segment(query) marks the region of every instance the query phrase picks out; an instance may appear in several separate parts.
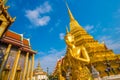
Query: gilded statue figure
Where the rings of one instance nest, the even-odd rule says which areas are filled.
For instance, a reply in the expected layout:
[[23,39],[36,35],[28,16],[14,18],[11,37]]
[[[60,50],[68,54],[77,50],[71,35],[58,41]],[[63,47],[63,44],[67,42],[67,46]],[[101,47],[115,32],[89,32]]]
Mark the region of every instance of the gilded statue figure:
[[68,51],[69,57],[71,60],[70,61],[70,65],[69,66],[71,69],[71,73],[70,77],[72,77],[68,79],[72,80],[91,80],[91,76],[90,72],[86,66],[84,66],[90,62],[90,59],[86,50],[84,46],[76,47],[75,44],[74,36],[69,33],[67,33],[65,37],[65,41],[67,45],[67,49]]

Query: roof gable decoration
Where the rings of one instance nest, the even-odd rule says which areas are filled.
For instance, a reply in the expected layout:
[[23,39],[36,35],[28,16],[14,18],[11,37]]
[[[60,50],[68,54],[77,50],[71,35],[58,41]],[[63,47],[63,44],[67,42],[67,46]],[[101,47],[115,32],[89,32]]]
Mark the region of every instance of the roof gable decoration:
[[23,47],[23,34],[19,34],[21,37],[21,43]]
[[27,39],[28,41],[30,47],[30,38]]

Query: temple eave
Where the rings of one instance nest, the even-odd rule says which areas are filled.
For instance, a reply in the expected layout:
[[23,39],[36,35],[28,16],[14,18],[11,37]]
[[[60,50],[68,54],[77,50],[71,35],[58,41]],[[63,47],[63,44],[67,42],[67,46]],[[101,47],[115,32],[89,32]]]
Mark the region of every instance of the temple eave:
[[27,52],[34,54],[36,54],[36,51],[26,48],[22,47],[21,46],[20,50]]
[[19,47],[23,45],[19,42],[21,41],[12,40],[4,38],[0,40],[2,42],[11,44],[16,46],[20,46]]
[[8,37],[4,38],[3,37],[0,41],[6,43],[11,44],[15,46],[21,47],[21,49],[20,47],[21,51],[30,52],[28,53],[36,54],[36,51],[32,50],[31,49],[30,47],[23,44],[22,43],[21,41],[13,39],[11,39]]

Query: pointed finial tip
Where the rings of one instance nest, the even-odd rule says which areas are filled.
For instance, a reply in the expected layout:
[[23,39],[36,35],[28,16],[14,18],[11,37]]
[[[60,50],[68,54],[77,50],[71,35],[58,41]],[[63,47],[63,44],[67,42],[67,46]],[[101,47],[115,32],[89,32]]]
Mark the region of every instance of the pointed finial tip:
[[66,1],[64,0],[65,3],[68,10],[68,15],[69,13],[70,20],[74,20],[74,18],[71,12],[71,10],[70,10],[68,5]]
[[16,16],[12,19],[15,21],[16,20]]
[[104,44],[105,44],[105,43],[104,39],[101,43]]
[[68,27],[66,25],[66,33],[69,33]]
[[38,66],[40,66],[40,57],[38,60]]
[[38,60],[40,63],[40,58]]
[[67,9],[69,9],[68,5],[66,0],[64,0],[64,1],[66,5]]

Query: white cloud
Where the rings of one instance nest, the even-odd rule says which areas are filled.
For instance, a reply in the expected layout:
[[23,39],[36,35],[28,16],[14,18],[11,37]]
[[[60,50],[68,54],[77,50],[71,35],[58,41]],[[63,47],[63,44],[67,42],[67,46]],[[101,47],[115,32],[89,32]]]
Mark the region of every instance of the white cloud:
[[114,16],[115,18],[119,18],[120,16],[120,9],[119,9],[115,12]]
[[[58,56],[59,58],[65,54],[65,49],[62,50],[50,49],[51,50],[47,52],[48,55],[40,57],[40,62],[41,66],[44,70],[45,72],[48,66],[49,69],[50,74],[54,69],[57,62]],[[37,65],[38,59],[35,60],[35,65]],[[43,52],[41,52],[45,54],[47,53]],[[37,56],[37,55],[36,54],[36,56]]]
[[[41,5],[35,9],[33,10],[26,10],[26,14],[25,15],[30,21],[30,22],[36,26],[43,26],[47,25],[50,20],[50,16],[45,15],[46,13],[49,13],[52,9],[51,5],[46,1],[47,2],[45,2]],[[43,14],[44,14],[44,16],[42,16]]]
[[37,55],[44,56],[46,54],[43,52],[38,52]]
[[103,37],[99,37],[99,41],[101,42],[104,41],[108,48],[114,50],[115,53],[120,53],[120,41],[112,38],[109,36],[101,36]]
[[61,40],[63,40],[65,35],[64,33],[60,33],[59,36]]
[[87,31],[91,31],[94,27],[93,25],[86,25],[85,28]]
[[115,27],[116,33],[120,33],[120,28],[118,26],[116,29]]

